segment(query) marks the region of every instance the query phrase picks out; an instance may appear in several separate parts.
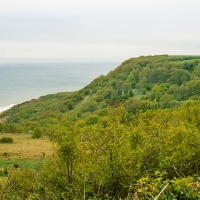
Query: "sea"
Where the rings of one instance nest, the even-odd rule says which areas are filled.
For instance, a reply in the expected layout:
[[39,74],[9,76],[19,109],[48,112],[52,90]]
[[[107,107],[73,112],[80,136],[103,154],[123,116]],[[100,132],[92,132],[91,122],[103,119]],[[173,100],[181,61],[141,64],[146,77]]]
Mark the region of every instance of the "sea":
[[120,63],[120,61],[83,62],[69,62],[65,60],[23,60],[0,60],[0,112],[4,111],[8,109],[17,104],[19,104],[32,99],[36,99],[40,97],[48,94],[52,94],[60,92],[67,92],[76,91],[84,87],[101,75],[106,75],[110,71],[115,69]]

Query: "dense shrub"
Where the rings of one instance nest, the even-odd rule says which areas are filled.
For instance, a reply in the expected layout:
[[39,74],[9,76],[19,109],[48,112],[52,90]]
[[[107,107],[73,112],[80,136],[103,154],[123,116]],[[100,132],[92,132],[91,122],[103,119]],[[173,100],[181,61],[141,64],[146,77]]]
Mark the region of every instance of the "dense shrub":
[[33,139],[37,139],[42,137],[43,133],[42,129],[40,128],[35,128],[32,136]]
[[0,139],[0,143],[13,143],[13,139],[10,137],[3,137]]
[[92,115],[86,120],[86,124],[89,125],[93,125],[97,123],[99,118],[98,115],[94,114],[96,115]]

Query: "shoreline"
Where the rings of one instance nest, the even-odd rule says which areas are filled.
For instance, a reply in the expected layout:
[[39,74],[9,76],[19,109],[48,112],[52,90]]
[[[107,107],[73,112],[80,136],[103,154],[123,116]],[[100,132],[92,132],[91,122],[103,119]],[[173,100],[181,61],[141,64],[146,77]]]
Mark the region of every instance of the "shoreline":
[[7,106],[4,106],[0,107],[0,114],[1,114],[5,111],[10,109],[11,108],[17,104],[11,104]]

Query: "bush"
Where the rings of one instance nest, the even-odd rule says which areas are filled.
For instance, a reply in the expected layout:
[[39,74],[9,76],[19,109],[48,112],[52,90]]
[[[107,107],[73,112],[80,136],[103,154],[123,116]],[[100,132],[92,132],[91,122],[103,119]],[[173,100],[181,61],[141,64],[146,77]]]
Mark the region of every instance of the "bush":
[[0,143],[13,143],[13,139],[10,137],[3,137],[0,139]]
[[43,133],[42,129],[40,128],[35,128],[32,136],[33,139],[37,139],[42,137]]
[[[130,188],[133,190],[133,194],[129,193],[128,197],[130,197],[127,199],[134,199],[134,197],[137,197],[137,199],[145,200],[146,199],[152,199],[152,197],[158,197],[154,199],[199,199],[199,193],[196,191],[199,191],[199,177],[197,176],[189,176],[182,178],[173,178],[172,180],[166,179],[165,180],[163,176],[159,177],[153,177],[155,178],[149,177],[143,177],[137,181],[136,187]],[[161,193],[159,192],[164,191]]]
[[86,120],[86,124],[89,125],[93,125],[97,123],[99,118],[98,115],[92,115]]
[[69,101],[71,102],[68,102],[67,106],[69,110],[71,110],[75,107],[75,103],[73,101]]

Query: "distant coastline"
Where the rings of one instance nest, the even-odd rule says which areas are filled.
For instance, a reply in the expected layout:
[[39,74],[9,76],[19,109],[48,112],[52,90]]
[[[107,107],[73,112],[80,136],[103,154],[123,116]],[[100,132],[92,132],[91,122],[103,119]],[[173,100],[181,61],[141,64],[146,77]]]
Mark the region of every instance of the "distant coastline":
[[3,62],[0,58],[0,89],[1,93],[0,98],[0,112],[7,110],[16,104],[19,104],[32,99],[36,99],[42,96],[62,92],[66,92],[76,91],[84,87],[88,84],[94,79],[101,75],[105,75],[111,70],[115,68],[120,63],[116,61],[110,62],[106,61],[98,62],[71,62],[60,60],[53,61],[45,60],[40,61],[36,60],[29,61],[25,60],[8,60]]
[[0,107],[0,114],[5,111],[11,108],[17,104],[11,104],[7,106]]

